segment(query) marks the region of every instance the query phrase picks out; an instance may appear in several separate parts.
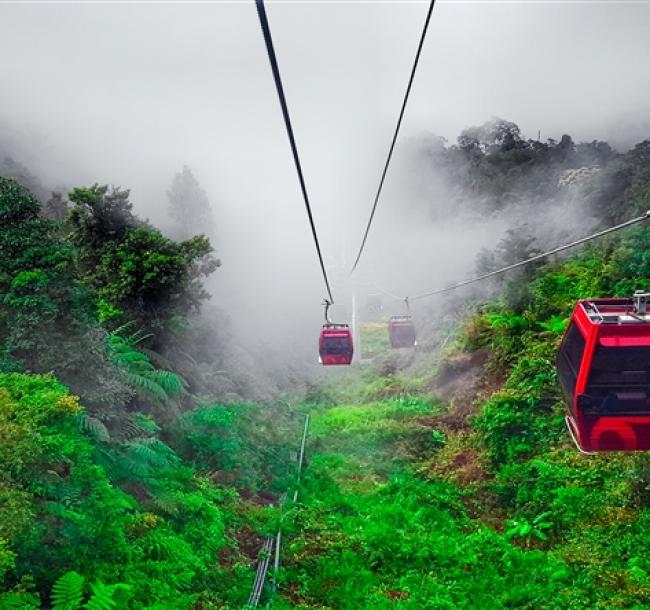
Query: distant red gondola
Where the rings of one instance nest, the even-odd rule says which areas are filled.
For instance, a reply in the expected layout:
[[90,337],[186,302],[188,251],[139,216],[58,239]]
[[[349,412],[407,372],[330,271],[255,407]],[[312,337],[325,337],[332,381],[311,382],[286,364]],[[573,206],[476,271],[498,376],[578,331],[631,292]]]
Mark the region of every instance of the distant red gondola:
[[320,335],[319,342],[319,350],[320,360],[323,365],[350,365],[353,355],[353,343],[352,334],[348,324],[339,324],[329,322],[323,325]]
[[617,451],[650,451],[650,315],[647,311],[650,294],[638,292],[630,299],[581,300],[575,306],[569,326],[563,338],[557,357],[558,374],[567,406],[566,422],[572,437],[579,449],[584,452]]
[[416,344],[416,339],[415,328],[411,316],[392,316],[389,321],[388,328],[390,343],[392,348],[413,348]]

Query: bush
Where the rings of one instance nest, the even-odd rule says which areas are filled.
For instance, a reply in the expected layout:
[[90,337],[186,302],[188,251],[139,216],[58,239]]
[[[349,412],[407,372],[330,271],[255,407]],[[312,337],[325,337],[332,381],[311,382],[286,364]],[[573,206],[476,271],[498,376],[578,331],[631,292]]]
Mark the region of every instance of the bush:
[[508,462],[515,462],[527,458],[557,443],[563,429],[561,415],[552,416],[552,410],[540,401],[513,390],[504,390],[493,395],[485,404],[481,413],[475,420],[475,426],[481,433],[490,458],[495,467]]

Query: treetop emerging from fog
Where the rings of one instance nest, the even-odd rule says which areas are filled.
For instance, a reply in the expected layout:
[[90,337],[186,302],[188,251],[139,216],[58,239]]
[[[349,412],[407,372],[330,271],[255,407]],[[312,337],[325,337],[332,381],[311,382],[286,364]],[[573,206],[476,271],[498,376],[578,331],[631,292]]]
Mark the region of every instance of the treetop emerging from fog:
[[197,234],[212,235],[214,230],[214,219],[208,198],[205,192],[201,187],[188,166],[184,166],[182,170],[176,174],[167,195],[169,202],[168,213],[174,224],[172,231],[175,239],[186,239]]

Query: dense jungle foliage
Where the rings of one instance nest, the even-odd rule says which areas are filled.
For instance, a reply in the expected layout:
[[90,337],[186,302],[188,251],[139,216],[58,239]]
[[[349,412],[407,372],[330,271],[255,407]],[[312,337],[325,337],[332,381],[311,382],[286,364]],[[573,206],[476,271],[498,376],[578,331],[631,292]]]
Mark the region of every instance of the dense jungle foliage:
[[[207,295],[200,281],[219,266],[208,240],[201,235],[176,243],[133,214],[128,191],[96,185],[72,190],[65,222],[43,218],[37,199],[13,179],[0,178],[0,510],[0,608],[29,608],[172,608],[240,606],[251,583],[250,558],[238,546],[257,543],[259,492],[272,493],[283,483],[285,465],[274,456],[285,448],[286,429],[293,431],[292,404],[215,403],[237,387],[231,379],[224,393],[221,374],[211,373],[220,361],[206,362],[205,345],[220,338],[196,316]],[[273,428],[266,418],[269,411],[276,411]],[[193,343],[193,355],[183,353]]]
[[578,453],[566,433],[563,418],[564,409],[555,371],[555,354],[574,302],[584,294],[628,294],[634,286],[648,287],[650,233],[644,228],[590,249],[570,261],[549,264],[539,269],[527,287],[526,305],[511,306],[505,299],[480,306],[462,325],[455,341],[433,365],[403,374],[399,370],[379,379],[370,370],[357,382],[329,388],[330,404],[314,407],[308,467],[303,483],[301,503],[286,516],[291,541],[286,547],[281,592],[272,608],[410,609],[501,608],[650,608],[650,460],[647,455],[611,454],[586,458]]
[[[4,161],[0,185],[0,608],[72,610],[245,608],[263,540],[282,526],[284,540],[276,594],[267,586],[263,600],[275,609],[650,608],[650,459],[644,455],[580,456],[565,434],[554,357],[574,301],[585,296],[622,295],[650,286],[650,231],[643,225],[606,238],[566,257],[527,269],[495,285],[496,299],[475,300],[470,313],[452,324],[419,320],[437,332],[424,331],[416,354],[390,354],[379,317],[364,326],[367,362],[327,381],[271,397],[260,390],[252,371],[227,368],[228,330],[204,321],[207,293],[202,282],[220,266],[209,241],[186,222],[174,240],[134,214],[128,191],[97,184],[50,196],[21,166]],[[465,131],[454,146],[424,141],[422,163],[446,167],[460,194],[481,198],[485,213],[520,204],[528,191],[536,204],[554,197],[586,203],[603,226],[650,208],[650,141],[620,155],[602,142],[575,145],[569,136],[544,143],[523,139],[514,123],[494,121]],[[169,189],[171,217],[188,219],[178,209],[186,203],[210,227],[207,199],[186,167]],[[515,230],[477,265],[487,269],[537,247]],[[312,416],[298,501],[291,501],[304,414]]]

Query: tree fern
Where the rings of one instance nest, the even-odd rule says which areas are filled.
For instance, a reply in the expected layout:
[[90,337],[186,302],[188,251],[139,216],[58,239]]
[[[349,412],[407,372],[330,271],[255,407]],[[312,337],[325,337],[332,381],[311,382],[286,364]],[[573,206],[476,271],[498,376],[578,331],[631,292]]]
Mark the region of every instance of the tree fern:
[[[52,610],[81,610],[84,593],[85,578],[81,575],[74,571],[69,571],[59,578],[53,586],[51,595],[52,603]],[[107,585],[100,581],[91,585],[91,596],[83,607],[89,610],[114,610],[122,606],[116,598],[119,592],[126,592],[130,591],[130,586],[122,583]],[[26,606],[14,605],[7,608],[26,608]]]
[[142,548],[144,553],[147,558],[156,561],[167,560],[179,554],[175,544],[177,538],[175,535],[155,530],[142,540]]
[[155,490],[154,495],[152,498],[152,502],[159,511],[171,515],[176,515],[179,511],[180,502],[177,496],[170,492],[164,490],[160,491]]
[[83,487],[77,484],[68,484],[67,482],[63,482],[58,485],[54,495],[62,502],[66,505],[77,500],[81,497],[83,491]]
[[131,345],[136,345],[152,337],[153,333],[148,333],[140,329],[130,334],[127,334],[127,330],[131,329],[135,326],[135,322],[133,320],[123,324],[113,332],[114,335],[124,339]]
[[139,347],[140,351],[149,357],[152,363],[159,368],[171,370],[175,367],[174,363],[168,358],[162,354],[158,352],[144,347]]
[[118,602],[115,598],[116,593],[123,591],[127,591],[131,588],[127,585],[122,583],[107,585],[100,581],[91,585],[92,596],[85,605],[86,610],[114,610],[122,606],[118,606]]
[[127,440],[131,440],[135,438],[151,435],[156,433],[161,429],[150,416],[136,412],[122,422],[121,431],[123,435]]
[[132,335],[129,339],[114,333],[109,336],[108,345],[111,356],[115,364],[126,371],[128,384],[134,388],[141,399],[158,404],[164,403],[182,394],[185,384],[181,377],[171,371],[157,368],[150,362],[150,357],[142,351],[137,349],[135,345],[140,339]]
[[158,384],[169,396],[177,396],[181,394],[184,388],[184,385],[181,377],[174,373],[166,370],[158,369],[151,374],[151,378],[155,380]]
[[159,385],[157,381],[148,374],[137,373],[129,372],[127,379],[128,383],[137,391],[140,396],[154,402],[165,402],[169,397],[163,388]]
[[139,365],[149,368],[150,363],[148,357],[142,353],[134,350],[128,346],[113,346],[113,361],[120,366],[129,368]]
[[83,576],[74,571],[69,571],[62,575],[54,584],[52,590],[52,610],[79,610],[83,597],[85,580]]
[[102,466],[109,475],[113,478],[117,457],[114,449],[115,448],[109,445],[97,446],[95,449],[95,459],[96,463]]
[[127,442],[125,446],[128,452],[137,457],[139,461],[154,467],[162,467],[170,465],[177,461],[176,453],[166,445],[158,439],[153,438],[145,438]]
[[160,428],[153,418],[149,415],[143,413],[135,412],[132,415],[132,421],[135,426],[141,431],[141,436],[146,435],[152,435],[160,431]]
[[172,465],[178,462],[178,458],[175,452],[163,442],[154,437],[141,437],[121,443],[114,448],[114,461],[110,470],[113,477],[118,478],[136,479],[144,481],[150,478],[154,470]]
[[97,441],[104,442],[108,442],[110,439],[110,434],[104,423],[97,418],[82,414],[80,417],[81,427],[92,434]]
[[121,479],[134,479],[143,481],[149,477],[151,469],[150,464],[145,461],[139,460],[136,455],[130,454],[119,454],[115,462],[116,468],[114,468],[111,474]]

